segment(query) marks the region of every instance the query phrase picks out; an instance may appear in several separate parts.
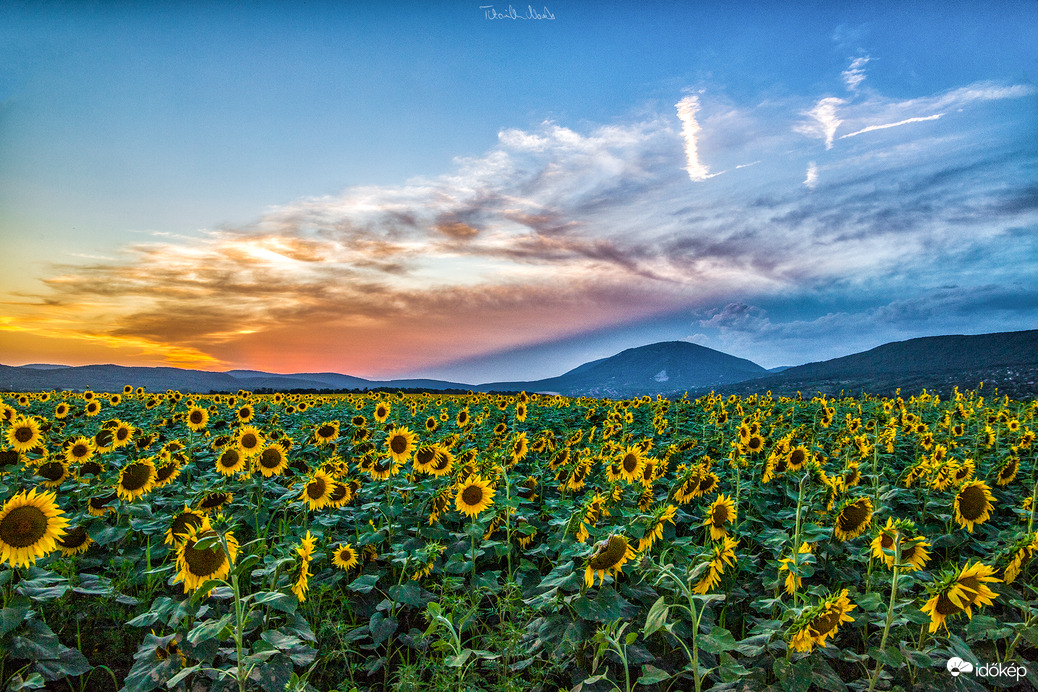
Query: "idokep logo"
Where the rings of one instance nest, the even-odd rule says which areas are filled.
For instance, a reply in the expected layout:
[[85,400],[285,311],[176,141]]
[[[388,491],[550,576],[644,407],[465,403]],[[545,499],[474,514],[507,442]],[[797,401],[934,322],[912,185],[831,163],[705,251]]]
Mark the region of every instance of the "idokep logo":
[[973,664],[958,657],[952,657],[947,662],[946,667],[952,676],[956,677],[963,673],[971,673],[975,670]]
[[954,677],[964,674],[974,673],[979,678],[983,678],[990,682],[994,682],[1003,685],[1012,685],[1018,683],[1027,676],[1028,671],[1026,667],[1015,663],[989,663],[981,664],[975,667],[972,663],[956,656],[949,659],[946,664],[947,671]]

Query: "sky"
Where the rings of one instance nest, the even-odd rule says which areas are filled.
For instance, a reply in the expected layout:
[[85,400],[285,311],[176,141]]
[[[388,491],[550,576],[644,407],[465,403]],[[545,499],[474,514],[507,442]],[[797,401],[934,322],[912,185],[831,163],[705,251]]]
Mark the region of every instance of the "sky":
[[44,3],[0,1],[0,363],[163,365],[209,370],[331,371],[371,378],[426,376],[468,383],[544,378],[631,347],[667,340],[690,341],[771,367],[823,360],[918,336],[1038,329],[1038,1],[974,2],[557,2],[523,6],[487,2]]

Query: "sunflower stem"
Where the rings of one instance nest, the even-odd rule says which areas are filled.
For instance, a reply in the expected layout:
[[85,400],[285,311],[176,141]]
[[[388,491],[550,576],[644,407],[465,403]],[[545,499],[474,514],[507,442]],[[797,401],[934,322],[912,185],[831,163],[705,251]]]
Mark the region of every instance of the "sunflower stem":
[[[891,594],[886,615],[885,625],[879,648],[881,656],[885,651],[885,647],[894,617],[894,613],[901,562],[901,534],[900,530],[895,529],[894,556],[893,571],[891,589]],[[878,661],[870,681],[869,692],[874,692],[883,665],[882,661]]]

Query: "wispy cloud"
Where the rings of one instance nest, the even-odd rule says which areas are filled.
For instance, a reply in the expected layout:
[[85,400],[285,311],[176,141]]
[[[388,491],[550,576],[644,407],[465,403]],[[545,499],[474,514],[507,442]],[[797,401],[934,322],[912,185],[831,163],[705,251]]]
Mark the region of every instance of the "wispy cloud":
[[879,130],[887,129],[913,123],[931,121],[939,119],[944,114],[935,114],[933,115],[908,118],[897,122],[878,125],[871,125],[851,133],[841,135],[840,139],[844,139]]
[[808,164],[805,180],[804,179],[803,184],[810,189],[813,190],[817,187],[818,181],[818,171],[817,164],[813,161]]
[[848,90],[856,92],[861,84],[865,79],[865,66],[871,59],[867,56],[862,56],[853,59],[849,67],[841,75],[842,79]]
[[810,120],[798,123],[794,130],[804,135],[824,140],[826,149],[832,149],[835,133],[842,121],[837,113],[837,108],[846,102],[842,99],[835,97],[826,97],[819,100],[810,111],[803,114],[809,116]]
[[702,129],[697,120],[696,116],[700,108],[698,97],[691,95],[680,100],[675,106],[677,110],[678,117],[682,123],[682,135],[687,163],[686,170],[691,180],[695,182],[703,181],[718,174],[711,175],[707,166],[700,161],[698,149],[698,138]]

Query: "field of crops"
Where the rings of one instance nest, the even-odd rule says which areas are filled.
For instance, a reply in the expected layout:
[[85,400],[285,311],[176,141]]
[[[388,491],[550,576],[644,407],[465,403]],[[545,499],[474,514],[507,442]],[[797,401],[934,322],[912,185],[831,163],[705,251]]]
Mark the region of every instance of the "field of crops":
[[[951,397],[773,399],[769,396],[617,401],[520,394],[516,396],[379,393],[330,395],[148,393],[128,385],[122,393],[5,393],[0,404],[0,590],[0,682],[6,689],[105,690],[629,690],[987,689],[993,684],[1035,685],[1038,629],[1035,570],[1036,404],[961,392]],[[954,656],[978,666],[999,663],[1000,679],[948,670]]]

